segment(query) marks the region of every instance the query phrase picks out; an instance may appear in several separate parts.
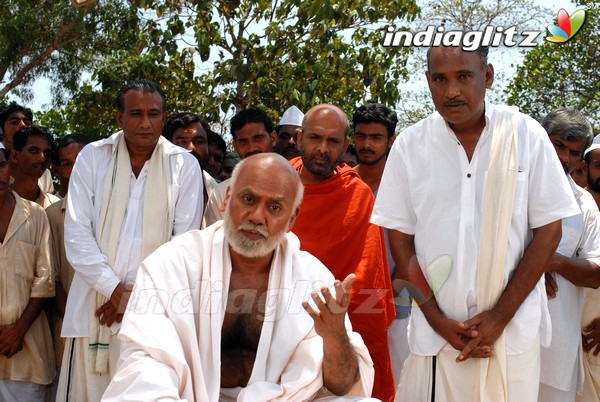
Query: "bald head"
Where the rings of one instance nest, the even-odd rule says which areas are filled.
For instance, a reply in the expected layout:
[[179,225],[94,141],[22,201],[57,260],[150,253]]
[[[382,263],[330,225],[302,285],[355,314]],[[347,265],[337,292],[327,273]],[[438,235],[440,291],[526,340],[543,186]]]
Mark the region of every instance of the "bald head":
[[336,167],[342,159],[348,145],[349,121],[344,112],[339,108],[330,104],[321,104],[310,109],[304,117],[300,142],[300,150],[304,169],[301,172],[301,178],[305,184],[311,184],[321,182],[335,174]]
[[312,123],[314,119],[320,120],[324,118],[336,116],[338,120],[336,124],[339,124],[340,129],[344,131],[345,135],[348,135],[349,131],[349,121],[347,117],[343,111],[338,107],[334,105],[330,104],[319,104],[310,109],[305,115],[303,119],[302,126],[303,129]]
[[224,215],[224,226],[226,239],[229,244],[233,255],[252,259],[269,257],[282,241],[286,233],[291,229],[299,210],[298,206],[302,200],[303,187],[298,174],[286,159],[275,153],[264,153],[250,156],[241,161],[234,169],[226,198],[226,209]]
[[232,174],[230,185],[232,194],[240,177],[254,181],[260,185],[261,182],[266,184],[266,177],[275,179],[280,185],[281,190],[285,192],[289,187],[294,195],[292,202],[293,209],[296,209],[300,204],[303,194],[303,186],[299,176],[287,159],[276,153],[263,153],[250,156],[244,159],[237,164]]

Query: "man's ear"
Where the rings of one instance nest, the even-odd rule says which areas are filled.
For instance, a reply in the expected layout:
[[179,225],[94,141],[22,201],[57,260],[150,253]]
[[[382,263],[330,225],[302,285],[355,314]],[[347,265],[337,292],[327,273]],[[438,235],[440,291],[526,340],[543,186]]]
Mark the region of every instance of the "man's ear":
[[227,205],[230,200],[231,194],[230,189],[231,191],[231,187],[229,186],[228,186],[226,191],[226,195],[219,209],[221,212],[225,212]]
[[115,113],[115,118],[119,128],[122,129],[123,129],[123,113],[117,110]]
[[9,159],[11,164],[16,165],[18,164],[19,160],[20,151],[16,151],[14,148],[10,153]]
[[270,134],[272,145],[272,147],[274,147],[276,146],[277,138],[277,133],[278,132],[274,131]]
[[287,230],[287,232],[291,231],[293,227],[297,217],[300,211],[300,207],[297,207],[292,216],[290,219]]
[[494,69],[493,65],[490,63],[486,66],[485,76],[486,80],[486,88],[489,89],[491,88],[494,80]]
[[344,155],[347,151],[350,144],[350,140],[349,136],[346,136],[345,139],[345,143],[344,152],[343,151]]

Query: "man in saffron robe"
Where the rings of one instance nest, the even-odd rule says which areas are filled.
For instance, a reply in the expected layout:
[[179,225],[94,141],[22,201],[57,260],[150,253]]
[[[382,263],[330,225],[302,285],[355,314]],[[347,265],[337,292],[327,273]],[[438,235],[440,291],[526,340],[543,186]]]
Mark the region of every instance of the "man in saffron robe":
[[301,248],[316,256],[332,272],[336,279],[343,279],[352,272],[357,276],[352,289],[349,316],[354,330],[362,336],[369,350],[375,366],[375,380],[372,396],[388,402],[394,397],[394,383],[387,338],[388,326],[395,316],[383,234],[381,228],[369,222],[374,200],[372,192],[353,169],[345,165],[337,166],[348,145],[349,122],[344,113],[335,106],[327,104],[314,106],[305,116],[299,141],[301,156],[290,161],[299,173],[305,188],[305,193],[300,212],[292,231],[300,238]]

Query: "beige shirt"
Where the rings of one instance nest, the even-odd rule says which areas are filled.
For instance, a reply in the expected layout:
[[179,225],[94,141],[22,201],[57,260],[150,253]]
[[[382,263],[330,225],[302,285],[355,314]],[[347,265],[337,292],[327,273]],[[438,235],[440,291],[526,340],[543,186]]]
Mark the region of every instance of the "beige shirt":
[[[49,225],[45,212],[37,205],[21,198],[15,192],[11,192],[16,200],[16,205],[3,243],[0,244],[0,325],[10,325],[15,323],[23,313],[31,298],[48,298],[54,296],[54,285],[49,254]],[[51,335],[45,313],[42,311],[25,336],[23,349],[11,358],[0,355],[0,378],[42,384],[51,383],[55,373]]]
[[39,205],[44,209],[57,202],[61,199],[55,195],[52,194],[44,191],[44,189],[40,187],[40,195],[36,201],[34,202]]
[[[74,270],[67,259],[64,244],[64,220],[66,205],[66,197],[49,206],[46,210],[50,226],[50,250],[51,264],[54,276],[56,282],[59,282],[67,294],[74,276]],[[60,336],[62,328],[62,319],[53,308],[49,317],[53,339],[56,358],[56,366],[60,368],[65,344],[65,339]]]

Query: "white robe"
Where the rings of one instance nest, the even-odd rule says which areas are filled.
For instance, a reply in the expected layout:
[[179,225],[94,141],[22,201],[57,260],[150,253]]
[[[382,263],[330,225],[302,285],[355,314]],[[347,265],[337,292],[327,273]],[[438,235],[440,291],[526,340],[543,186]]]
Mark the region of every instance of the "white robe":
[[[333,284],[334,277],[315,257],[299,249],[299,239],[289,232],[275,252],[270,273],[265,309],[265,316],[252,373],[247,387],[220,391],[220,363],[221,329],[225,313],[231,266],[229,250],[224,241],[224,231],[220,222],[202,231],[191,231],[162,246],[142,263],[119,337],[123,343],[119,367],[103,398],[104,401],[141,400],[145,401],[164,400],[212,401],[229,400],[232,394],[240,401],[293,400],[311,400],[315,397],[331,395],[324,390],[322,376],[323,340],[315,332],[312,318],[303,310],[302,301],[310,299],[310,292]],[[349,336],[359,363],[360,379],[351,390],[351,395],[370,396],[374,377],[373,365],[367,350],[359,335],[351,331],[349,320],[345,320]]]

